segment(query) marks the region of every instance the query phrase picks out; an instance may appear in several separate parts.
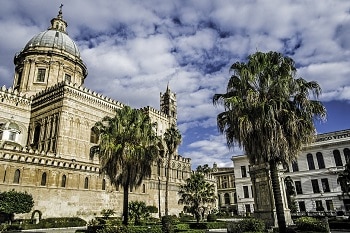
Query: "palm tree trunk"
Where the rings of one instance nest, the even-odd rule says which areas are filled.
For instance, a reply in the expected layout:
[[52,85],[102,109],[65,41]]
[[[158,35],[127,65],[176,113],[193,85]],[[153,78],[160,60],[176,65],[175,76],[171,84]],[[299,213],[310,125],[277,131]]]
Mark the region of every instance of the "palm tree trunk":
[[122,224],[126,226],[128,225],[128,197],[129,187],[128,185],[124,185],[123,190],[123,213]]
[[169,209],[168,208],[169,189],[170,170],[172,154],[169,154],[167,166],[166,178],[165,197],[165,216],[168,216]]
[[275,204],[277,217],[278,225],[279,229],[279,233],[285,233],[286,231],[286,224],[284,212],[284,208],[282,198],[280,187],[279,177],[277,167],[278,164],[274,161],[270,161],[270,170],[272,185],[274,197]]

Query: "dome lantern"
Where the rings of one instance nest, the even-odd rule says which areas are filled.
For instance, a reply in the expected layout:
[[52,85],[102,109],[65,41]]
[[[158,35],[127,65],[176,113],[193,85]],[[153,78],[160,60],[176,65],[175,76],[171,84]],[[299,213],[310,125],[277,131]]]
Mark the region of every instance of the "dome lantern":
[[67,25],[68,26],[66,21],[63,20],[62,11],[63,4],[61,4],[59,12],[56,18],[53,18],[51,21],[51,27],[48,28],[48,30],[56,30],[64,33],[67,34],[66,29]]

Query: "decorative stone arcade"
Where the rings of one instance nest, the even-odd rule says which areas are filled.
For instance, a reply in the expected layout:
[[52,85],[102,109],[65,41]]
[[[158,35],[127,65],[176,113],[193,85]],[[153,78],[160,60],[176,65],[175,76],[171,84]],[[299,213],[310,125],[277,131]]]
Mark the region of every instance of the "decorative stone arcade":
[[[268,227],[273,226],[277,226],[277,218],[275,206],[271,180],[268,163],[265,163],[257,165],[250,165],[250,174],[254,196],[254,213],[255,217],[261,219],[265,221]],[[280,186],[284,208],[284,213],[287,226],[293,223],[292,222],[290,211],[287,207],[285,188],[284,185],[283,172],[279,172]]]

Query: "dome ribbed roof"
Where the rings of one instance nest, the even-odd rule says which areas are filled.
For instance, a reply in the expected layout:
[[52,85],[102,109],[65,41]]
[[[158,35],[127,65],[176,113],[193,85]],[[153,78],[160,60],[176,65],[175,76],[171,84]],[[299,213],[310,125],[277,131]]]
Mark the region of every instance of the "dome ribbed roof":
[[69,37],[66,31],[67,24],[65,20],[63,20],[62,11],[63,4],[61,4],[59,12],[56,18],[51,19],[51,26],[45,31],[38,34],[31,39],[25,46],[24,51],[32,48],[43,47],[62,50],[62,52],[64,51],[75,56],[80,57],[80,53],[78,48],[74,41]]
[[78,48],[74,41],[65,33],[58,30],[50,29],[48,30],[40,33],[33,37],[26,45],[24,49],[25,50],[35,47],[45,47],[54,49],[58,49],[62,51],[65,51],[75,56],[80,57],[80,53]]

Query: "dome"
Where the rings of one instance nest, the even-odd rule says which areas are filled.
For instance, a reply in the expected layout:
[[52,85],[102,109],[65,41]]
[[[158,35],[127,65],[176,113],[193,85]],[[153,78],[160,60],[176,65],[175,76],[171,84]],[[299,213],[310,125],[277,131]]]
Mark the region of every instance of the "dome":
[[61,31],[53,29],[48,30],[40,33],[33,37],[26,45],[24,49],[25,50],[27,50],[31,48],[40,47],[45,47],[54,49],[58,49],[62,51],[65,51],[72,55],[79,57],[80,57],[80,53],[78,48],[74,41],[65,33]]
[[0,129],[5,130],[16,131],[20,132],[20,129],[17,123],[16,123],[11,120],[7,122],[0,125]]

